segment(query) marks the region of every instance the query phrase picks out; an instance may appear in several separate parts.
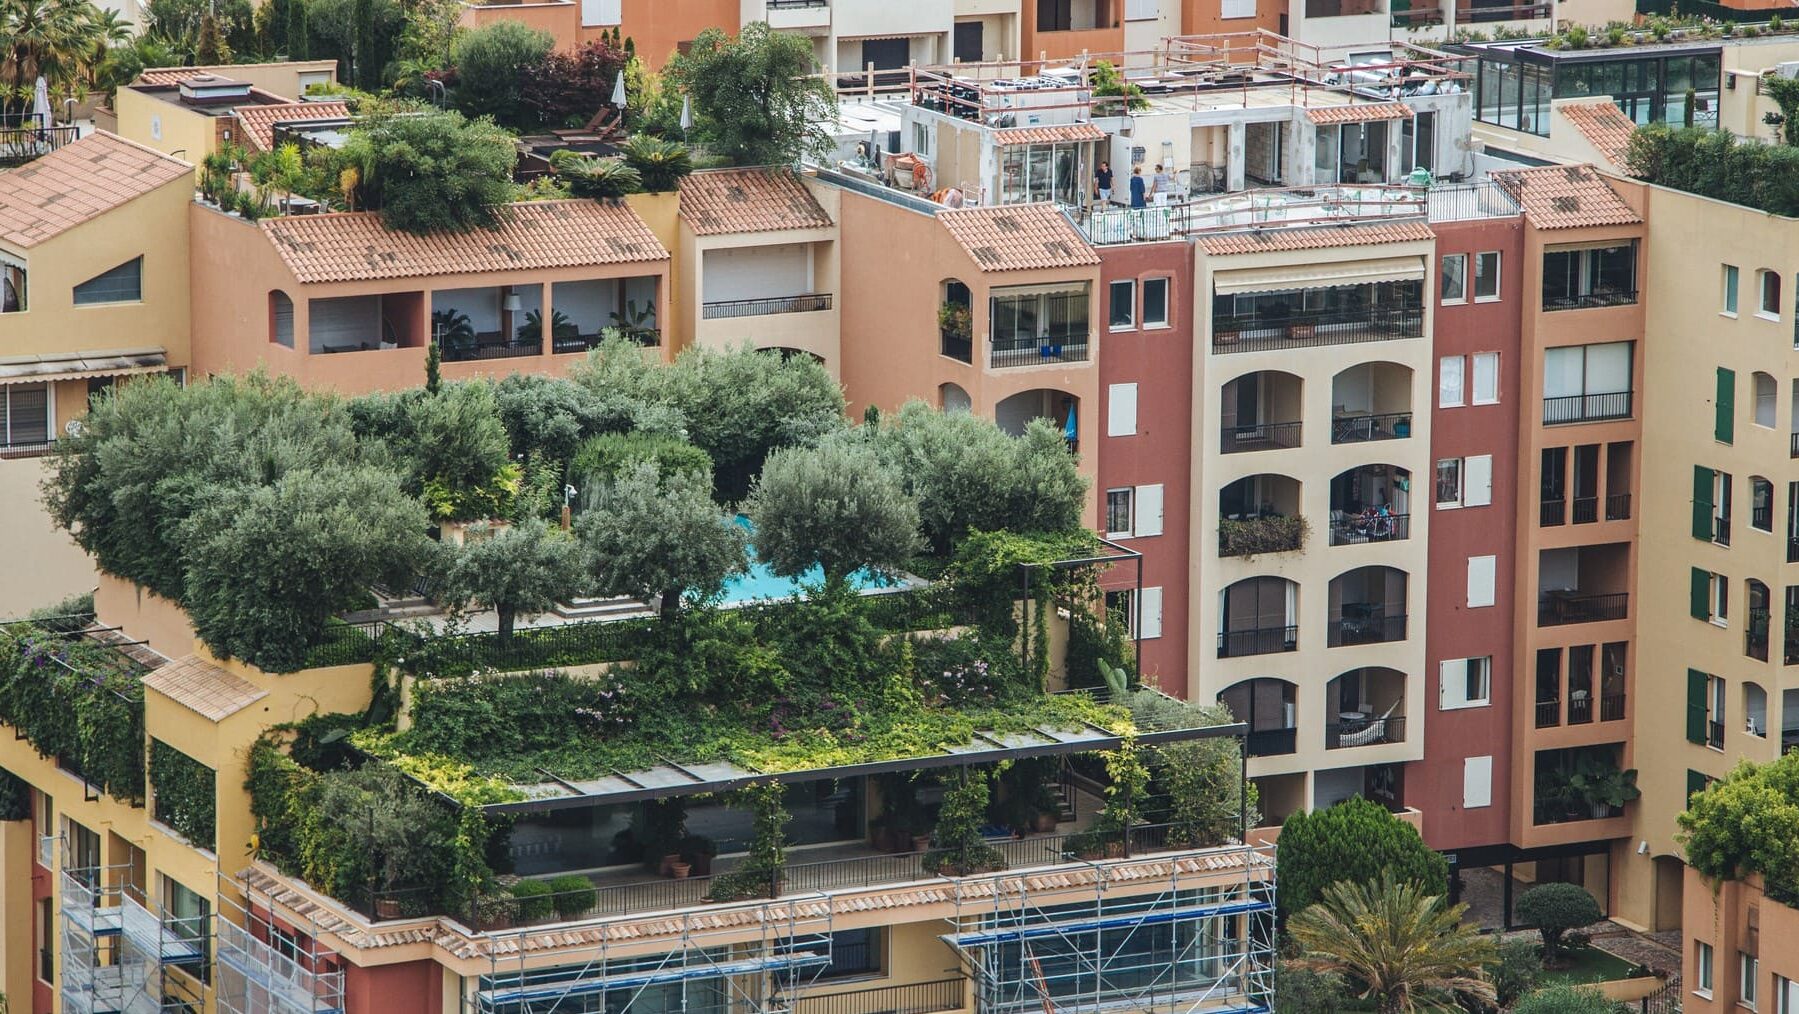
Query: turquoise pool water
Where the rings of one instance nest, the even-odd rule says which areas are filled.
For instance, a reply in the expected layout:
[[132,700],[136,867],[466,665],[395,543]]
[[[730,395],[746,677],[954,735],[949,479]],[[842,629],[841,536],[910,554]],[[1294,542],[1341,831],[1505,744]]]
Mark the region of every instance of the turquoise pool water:
[[[748,571],[728,581],[723,592],[723,603],[731,604],[792,598],[801,595],[804,585],[817,585],[823,581],[822,567],[814,566],[799,581],[775,574],[768,565],[755,558],[752,546],[752,562]],[[867,571],[858,571],[850,576],[850,584],[860,592],[889,589],[901,586],[905,582],[886,579]],[[740,515],[735,518],[736,523],[751,533],[753,541],[754,527],[747,517]]]

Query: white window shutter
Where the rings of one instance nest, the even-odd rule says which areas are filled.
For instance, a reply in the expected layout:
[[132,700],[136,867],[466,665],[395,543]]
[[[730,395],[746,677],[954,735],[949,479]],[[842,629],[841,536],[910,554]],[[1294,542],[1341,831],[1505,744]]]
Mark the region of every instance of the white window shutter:
[[1140,485],[1135,488],[1135,520],[1134,535],[1139,537],[1163,535],[1163,514],[1164,486],[1161,484]]
[[1243,18],[1251,18],[1256,16],[1256,0],[1222,0],[1220,15],[1224,19]]
[[1492,780],[1493,758],[1489,756],[1469,757],[1464,759],[1464,770],[1463,805],[1464,809],[1480,808],[1490,806],[1492,802]]
[[1162,613],[1163,587],[1144,587],[1139,598],[1139,634],[1142,639],[1160,638],[1162,631]]
[[1464,483],[1463,506],[1481,506],[1490,505],[1492,500],[1492,459],[1490,455],[1480,455],[1464,458]]
[[1119,437],[1135,435],[1137,431],[1137,383],[1109,385],[1108,392],[1107,437]]
[[622,21],[622,0],[582,0],[582,23],[584,27],[621,25]]
[[1455,659],[1440,661],[1439,672],[1439,710],[1452,710],[1466,706],[1465,692],[1466,680],[1461,676],[1465,671],[1465,660]]
[[1467,605],[1471,608],[1493,606],[1495,601],[1496,557],[1491,555],[1468,557],[1467,582]]
[[1159,16],[1159,0],[1126,0],[1125,20],[1129,21],[1146,20],[1152,20]]

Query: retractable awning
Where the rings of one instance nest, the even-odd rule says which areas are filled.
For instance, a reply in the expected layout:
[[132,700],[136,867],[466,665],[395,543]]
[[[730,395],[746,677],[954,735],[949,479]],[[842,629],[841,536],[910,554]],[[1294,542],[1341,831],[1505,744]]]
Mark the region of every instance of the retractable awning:
[[1214,277],[1215,292],[1219,295],[1265,292],[1407,280],[1421,280],[1426,276],[1423,261],[1417,257],[1395,257],[1360,261],[1219,272]]
[[0,385],[83,379],[161,372],[167,369],[166,352],[162,347],[97,351],[29,356],[0,357]]

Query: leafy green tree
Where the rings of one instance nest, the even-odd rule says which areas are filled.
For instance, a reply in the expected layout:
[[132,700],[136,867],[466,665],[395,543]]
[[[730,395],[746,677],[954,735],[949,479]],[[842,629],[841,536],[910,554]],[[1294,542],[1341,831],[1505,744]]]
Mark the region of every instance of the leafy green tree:
[[112,34],[102,11],[88,0],[0,0],[0,111],[28,112],[35,81],[42,74],[53,94],[63,94],[82,83],[94,64],[103,57],[106,44],[125,41]]
[[1536,927],[1541,935],[1544,964],[1553,965],[1562,955],[1563,937],[1567,932],[1600,921],[1604,916],[1596,900],[1581,887],[1570,883],[1549,882],[1537,885],[1524,892],[1516,902],[1516,914],[1522,923]]
[[[347,83],[360,80],[355,70],[359,41],[367,41],[359,30],[356,5],[359,0],[306,0],[307,46],[310,56],[315,59],[335,59],[338,63],[338,79]],[[390,62],[407,22],[406,10],[398,0],[367,0],[374,33],[372,55],[362,58],[374,66],[376,75]]]
[[310,31],[308,15],[308,0],[289,0],[285,31],[285,51],[289,59],[298,61],[309,59],[310,47]]
[[498,615],[498,630],[502,643],[511,639],[517,614],[542,612],[579,591],[586,577],[580,546],[558,528],[533,521],[494,532],[471,531],[449,567],[445,582],[450,597],[494,609]]
[[585,388],[562,379],[532,374],[512,374],[498,382],[493,389],[512,452],[516,455],[537,452],[561,464],[566,464],[574,457],[584,434],[599,425],[601,402]]
[[464,232],[497,225],[512,194],[511,174],[518,158],[511,136],[486,119],[471,121],[452,111],[429,111],[410,115],[378,115],[354,132],[353,143],[335,154],[340,165],[357,169],[359,204],[379,211],[388,227],[415,233],[442,231]]
[[431,555],[424,507],[400,491],[397,475],[372,465],[332,466],[294,470],[265,485],[220,487],[209,492],[204,505],[181,526],[181,536],[191,544],[182,601],[206,645],[222,657],[240,658],[270,672],[292,672],[304,666],[308,647],[321,642],[328,617],[358,602],[371,584],[405,582]]
[[216,16],[209,12],[203,16],[200,23],[195,52],[196,61],[204,65],[217,65],[231,62],[232,52],[224,37],[222,29]]
[[747,540],[745,532],[713,502],[708,475],[695,469],[662,476],[653,461],[643,460],[629,466],[611,481],[591,484],[587,492],[588,506],[575,527],[590,555],[596,586],[602,593],[632,596],[646,602],[660,595],[662,616],[669,619],[677,613],[684,595],[703,601],[716,595],[728,578],[747,569]]
[[1303,910],[1320,900],[1331,883],[1367,883],[1388,872],[1397,880],[1418,884],[1430,892],[1441,893],[1447,886],[1447,863],[1444,857],[1424,844],[1416,829],[1368,799],[1353,797],[1328,808],[1292,814],[1283,825],[1277,857],[1278,901],[1283,917]]
[[1325,889],[1322,901],[1293,915],[1287,929],[1304,953],[1300,964],[1321,971],[1336,973],[1361,986],[1360,998],[1373,1001],[1381,1014],[1411,1014],[1418,1011],[1452,1008],[1458,995],[1490,1004],[1494,999],[1494,987],[1482,970],[1496,959],[1495,944],[1475,927],[1461,922],[1466,905],[1446,906],[1445,899],[1416,882],[1386,871],[1376,881],[1365,883],[1339,882]]
[[1596,988],[1567,985],[1557,985],[1525,995],[1512,1010],[1514,1014],[1629,1014],[1633,1010],[1629,1005],[1611,1000]]
[[1535,989],[1544,968],[1537,944],[1525,938],[1512,938],[1499,944],[1496,961],[1490,974],[1495,990],[1497,1004],[1502,1008],[1509,1008],[1523,996]]
[[599,434],[584,441],[570,465],[570,474],[588,483],[612,481],[638,462],[649,461],[655,464],[660,475],[665,478],[677,472],[698,471],[710,476],[712,469],[711,459],[703,450],[675,437],[657,433],[631,432]]
[[[1245,804],[1253,815],[1259,798],[1254,783],[1241,779],[1241,747],[1237,740],[1223,737],[1163,745],[1152,756],[1152,767],[1159,794],[1167,799],[1168,812],[1165,819],[1171,835],[1196,847],[1215,847],[1242,836],[1254,818],[1240,812]],[[1235,721],[1223,705],[1202,706],[1187,704],[1190,711],[1181,724],[1187,727],[1228,724]]]
[[463,32],[452,45],[451,60],[457,72],[456,105],[470,116],[488,115],[503,124],[519,124],[524,113],[519,96],[520,77],[525,70],[544,61],[554,47],[554,38],[548,33],[508,19]]
[[1689,865],[1711,881],[1738,879],[1755,872],[1763,876],[1768,894],[1790,904],[1799,903],[1799,754],[1789,753],[1764,764],[1741,763],[1725,778],[1690,796],[1687,810],[1679,816],[1680,840]]
[[615,200],[642,190],[642,176],[636,169],[617,158],[595,158],[582,155],[570,149],[554,152],[550,160],[558,179],[564,182],[574,196],[606,201]]
[[355,81],[359,87],[366,91],[374,91],[380,87],[381,61],[382,57],[376,30],[374,6],[373,0],[354,0],[353,15],[355,33],[354,56]]
[[491,385],[480,380],[444,386],[436,395],[413,399],[406,403],[406,425],[395,441],[410,470],[413,484],[437,517],[452,520],[468,520],[503,515],[510,498],[507,483],[516,484],[517,468],[511,463],[507,435]]
[[740,165],[786,165],[827,150],[829,141],[815,125],[831,118],[837,106],[833,90],[817,73],[811,42],[802,36],[770,30],[764,21],[745,25],[736,38],[715,27],[702,31],[686,52],[674,56],[664,73],[676,90],[686,92],[693,100],[697,136]]
[[814,447],[782,448],[770,453],[743,509],[755,525],[757,554],[779,574],[798,577],[820,565],[827,585],[842,587],[854,571],[865,568],[882,573],[896,572],[920,546],[918,506],[906,491],[900,474],[870,446],[838,441]]
[[625,164],[638,172],[644,190],[651,193],[660,193],[674,190],[682,179],[691,173],[694,167],[691,154],[686,145],[661,139],[648,134],[635,134],[619,148]]
[[1341,977],[1331,973],[1319,972],[1290,961],[1281,961],[1276,965],[1272,1000],[1274,1014],[1336,1014],[1343,1009],[1344,987]]

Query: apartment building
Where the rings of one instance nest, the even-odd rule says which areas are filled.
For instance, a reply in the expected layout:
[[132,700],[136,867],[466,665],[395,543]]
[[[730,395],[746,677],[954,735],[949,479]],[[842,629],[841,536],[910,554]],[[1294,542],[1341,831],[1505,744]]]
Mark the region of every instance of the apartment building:
[[310,85],[335,83],[336,61],[324,60],[208,67],[158,68],[145,71],[134,82],[116,90],[113,115],[119,134],[129,140],[184,159],[197,166],[207,156],[231,144],[253,152],[267,149],[276,124],[309,120],[347,120],[347,109],[341,102],[307,103],[299,101]]

